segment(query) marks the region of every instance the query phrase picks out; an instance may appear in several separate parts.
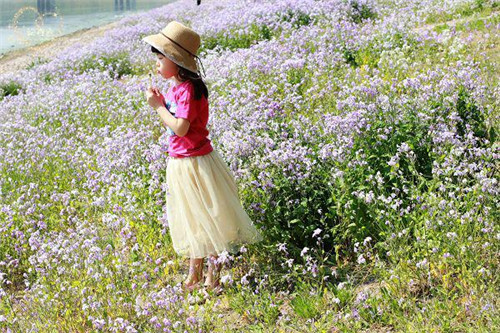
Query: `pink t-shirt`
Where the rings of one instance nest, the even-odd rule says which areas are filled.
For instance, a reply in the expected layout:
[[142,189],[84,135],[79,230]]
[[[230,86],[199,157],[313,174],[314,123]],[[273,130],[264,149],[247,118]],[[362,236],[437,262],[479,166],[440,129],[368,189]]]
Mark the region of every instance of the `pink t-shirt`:
[[203,95],[200,100],[194,100],[194,85],[189,81],[185,81],[179,84],[171,86],[167,92],[165,99],[167,110],[177,118],[184,118],[190,121],[190,125],[188,131],[185,136],[181,137],[177,136],[171,129],[167,127],[167,132],[169,135],[169,143],[168,152],[170,156],[179,158],[204,155],[210,153],[213,149],[211,142],[208,138],[209,133],[206,127],[209,115],[208,104],[207,98]]

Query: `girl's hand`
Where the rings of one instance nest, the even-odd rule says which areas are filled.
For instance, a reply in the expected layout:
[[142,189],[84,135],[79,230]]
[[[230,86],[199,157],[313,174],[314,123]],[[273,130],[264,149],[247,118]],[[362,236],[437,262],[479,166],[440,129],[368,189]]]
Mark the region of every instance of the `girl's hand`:
[[165,106],[165,101],[164,97],[157,88],[153,87],[150,87],[146,92],[146,98],[149,105],[155,109],[156,109],[161,106]]

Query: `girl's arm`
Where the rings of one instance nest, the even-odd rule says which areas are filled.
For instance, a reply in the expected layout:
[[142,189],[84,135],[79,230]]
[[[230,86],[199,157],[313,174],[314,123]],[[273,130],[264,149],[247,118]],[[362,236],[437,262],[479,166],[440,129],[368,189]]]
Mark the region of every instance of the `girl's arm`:
[[163,121],[168,127],[172,129],[177,136],[182,137],[186,135],[189,129],[190,125],[189,120],[182,118],[177,118],[172,115],[164,106],[160,106],[156,108],[157,113],[159,114]]
[[177,118],[172,115],[166,108],[164,104],[164,99],[163,97],[156,88],[149,87],[145,93],[148,104],[155,109],[162,119],[165,125],[172,129],[176,135],[180,137],[185,136],[189,129],[190,125],[189,120],[182,118]]

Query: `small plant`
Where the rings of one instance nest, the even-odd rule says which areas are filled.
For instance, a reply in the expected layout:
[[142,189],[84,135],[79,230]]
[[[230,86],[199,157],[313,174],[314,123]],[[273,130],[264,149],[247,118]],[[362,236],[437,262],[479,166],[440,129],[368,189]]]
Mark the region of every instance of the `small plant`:
[[358,48],[343,46],[342,53],[347,64],[353,67],[360,67],[364,65],[374,68],[378,67],[378,63],[380,59],[381,55],[381,51],[375,48],[375,46],[371,44]]
[[248,33],[241,33],[236,29],[228,33],[227,32],[219,33],[214,36],[208,36],[203,39],[203,43],[200,49],[200,54],[204,50],[210,50],[219,47],[223,49],[236,50],[236,49],[247,48],[256,42],[264,40],[270,40],[274,34],[266,24],[262,25],[252,24]]
[[322,312],[325,305],[324,299],[318,295],[315,292],[311,292],[310,288],[306,288],[305,286],[296,292],[296,296],[291,300],[291,306],[297,315],[301,317],[306,319],[310,319],[317,318]]
[[5,96],[14,96],[19,94],[22,90],[22,86],[17,82],[13,81],[8,81],[10,82],[0,84],[0,101],[1,99],[2,101]]
[[[456,106],[457,112],[460,118],[457,124],[457,132],[462,136],[466,133],[467,127],[470,127],[475,136],[479,138],[484,138],[488,135],[486,127],[484,122],[484,118],[480,110],[468,93],[465,88],[461,87],[458,93],[457,105]],[[494,129],[491,133],[491,136],[495,137]]]
[[280,313],[279,308],[283,301],[277,298],[277,296],[266,289],[262,289],[262,291],[256,294],[250,293],[239,293],[233,294],[229,300],[231,308],[232,308],[242,316],[247,321],[251,323],[259,322],[268,325],[274,325]]
[[354,50],[348,48],[344,48],[342,52],[342,53],[347,64],[348,64],[354,67],[358,67],[358,63],[356,57],[357,52]]
[[118,54],[95,56],[93,56],[82,61],[82,62],[79,68],[81,73],[93,69],[97,69],[101,71],[108,71],[112,74],[114,74],[119,78],[125,75],[134,74],[135,71],[129,59],[127,53],[118,53]]
[[26,67],[27,70],[29,70],[41,64],[47,63],[50,61],[46,59],[41,57],[37,57],[37,58],[29,63]]
[[286,22],[292,22],[294,27],[298,28],[301,26],[309,25],[313,20],[310,15],[301,11],[294,11],[290,9],[284,13],[280,15],[281,20],[285,21]]
[[373,19],[377,17],[377,15],[375,11],[371,5],[366,1],[358,0],[349,0],[348,2],[351,7],[351,11],[350,15],[353,22],[358,23],[362,23],[364,20]]

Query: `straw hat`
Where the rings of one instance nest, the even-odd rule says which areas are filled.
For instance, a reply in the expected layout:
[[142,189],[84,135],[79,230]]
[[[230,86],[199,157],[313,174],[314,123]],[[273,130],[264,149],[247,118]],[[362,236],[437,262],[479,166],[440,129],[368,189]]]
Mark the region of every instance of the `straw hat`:
[[142,40],[154,47],[165,56],[178,65],[187,69],[195,73],[200,73],[195,59],[199,59],[196,54],[200,45],[200,37],[196,32],[180,23],[176,21],[172,21],[163,29],[157,34],[150,35],[143,38]]

